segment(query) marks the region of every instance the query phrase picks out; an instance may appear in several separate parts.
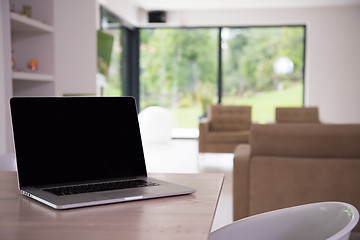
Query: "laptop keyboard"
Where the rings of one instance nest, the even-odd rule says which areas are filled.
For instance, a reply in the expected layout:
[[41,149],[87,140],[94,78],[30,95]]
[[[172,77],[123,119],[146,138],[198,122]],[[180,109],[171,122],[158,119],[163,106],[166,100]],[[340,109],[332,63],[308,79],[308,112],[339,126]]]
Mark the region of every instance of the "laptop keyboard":
[[160,185],[159,184],[139,179],[135,180],[117,181],[101,183],[87,184],[67,186],[65,187],[59,187],[43,188],[42,190],[49,192],[58,196],[62,196],[69,195],[84,193],[104,191],[108,191],[112,190],[123,189],[154,186]]

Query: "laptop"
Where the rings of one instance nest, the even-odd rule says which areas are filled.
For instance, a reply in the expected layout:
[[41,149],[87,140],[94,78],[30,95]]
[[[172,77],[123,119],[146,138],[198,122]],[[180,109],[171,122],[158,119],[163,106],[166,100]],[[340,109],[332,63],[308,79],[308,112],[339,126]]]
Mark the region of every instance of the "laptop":
[[135,99],[131,97],[15,97],[10,99],[10,104],[18,174],[19,189],[21,193],[56,209],[65,209],[121,202],[188,194],[194,193],[195,189],[171,183],[148,177],[144,156]]

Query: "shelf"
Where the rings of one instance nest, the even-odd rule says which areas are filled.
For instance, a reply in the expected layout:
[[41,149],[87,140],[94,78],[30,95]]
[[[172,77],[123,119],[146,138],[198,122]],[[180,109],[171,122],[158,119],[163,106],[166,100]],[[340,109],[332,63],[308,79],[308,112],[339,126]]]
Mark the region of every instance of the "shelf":
[[39,81],[45,81],[49,82],[54,81],[54,76],[50,74],[39,73],[25,72],[13,72],[13,80],[22,80]]
[[40,32],[49,33],[53,32],[53,27],[49,25],[31,18],[25,17],[19,14],[10,12],[11,26],[11,31],[14,32]]

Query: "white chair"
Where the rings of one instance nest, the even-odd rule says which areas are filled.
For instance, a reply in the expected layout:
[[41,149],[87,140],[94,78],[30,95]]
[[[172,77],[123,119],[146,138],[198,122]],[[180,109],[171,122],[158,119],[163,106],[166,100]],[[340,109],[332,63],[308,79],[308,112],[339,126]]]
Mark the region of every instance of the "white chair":
[[349,204],[340,202],[321,202],[277,210],[245,218],[223,227],[215,231],[210,234],[209,240],[230,240],[234,239],[241,240],[319,240],[345,240],[349,239],[351,231],[356,225],[359,220],[359,213],[355,207]]

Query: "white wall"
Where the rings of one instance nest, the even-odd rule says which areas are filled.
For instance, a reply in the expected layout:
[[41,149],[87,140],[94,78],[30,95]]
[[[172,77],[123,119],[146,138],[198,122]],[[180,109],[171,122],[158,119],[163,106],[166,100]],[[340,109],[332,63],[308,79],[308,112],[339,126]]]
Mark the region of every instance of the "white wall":
[[139,22],[139,9],[133,4],[132,0],[98,0],[99,3],[106,8],[110,10],[115,14],[119,16],[124,20],[130,24],[134,26],[138,26]]
[[0,69],[0,154],[2,154],[13,151],[12,137],[10,119],[9,102],[12,92],[11,73],[5,69],[11,69],[11,63],[9,59],[11,58],[11,49],[5,46],[10,46],[10,30],[9,9],[9,5],[8,1],[1,1],[0,4]]
[[360,123],[360,108],[356,105],[360,103],[360,5],[355,6],[340,7],[285,9],[272,9],[268,10],[258,9],[223,11],[201,11],[167,12],[167,24],[148,24],[145,12],[139,15],[139,25],[144,27],[155,26],[238,26],[271,25],[303,24],[307,25],[306,62],[306,76],[305,83],[306,87],[305,98],[305,105],[319,106],[321,120],[334,123]]
[[96,8],[97,4],[96,0],[58,0],[54,2],[54,23],[55,45],[55,76],[56,82],[55,91],[56,95],[61,96],[64,94],[96,94],[96,77],[97,65],[96,61],[97,57],[96,32]]
[[[6,135],[4,134],[6,130],[6,126],[5,121],[6,118],[4,113],[6,108],[5,99],[2,97],[0,99],[0,112],[3,114],[0,114],[0,133],[2,133],[0,136],[0,154],[4,154],[6,151]],[[4,65],[5,61],[4,47],[4,41],[3,34],[0,37],[0,96],[6,96],[5,95],[5,69]],[[3,19],[3,11],[4,7],[1,3],[0,6],[0,10],[1,14],[0,21],[0,33],[3,33],[4,23],[3,23],[5,19]]]
[[360,108],[358,105],[360,102],[360,7],[355,8],[337,9],[328,9],[321,12],[320,17],[313,12],[310,24],[309,39],[309,63],[308,81],[309,83],[309,104],[320,106],[321,116],[324,121],[344,123],[360,123]]

